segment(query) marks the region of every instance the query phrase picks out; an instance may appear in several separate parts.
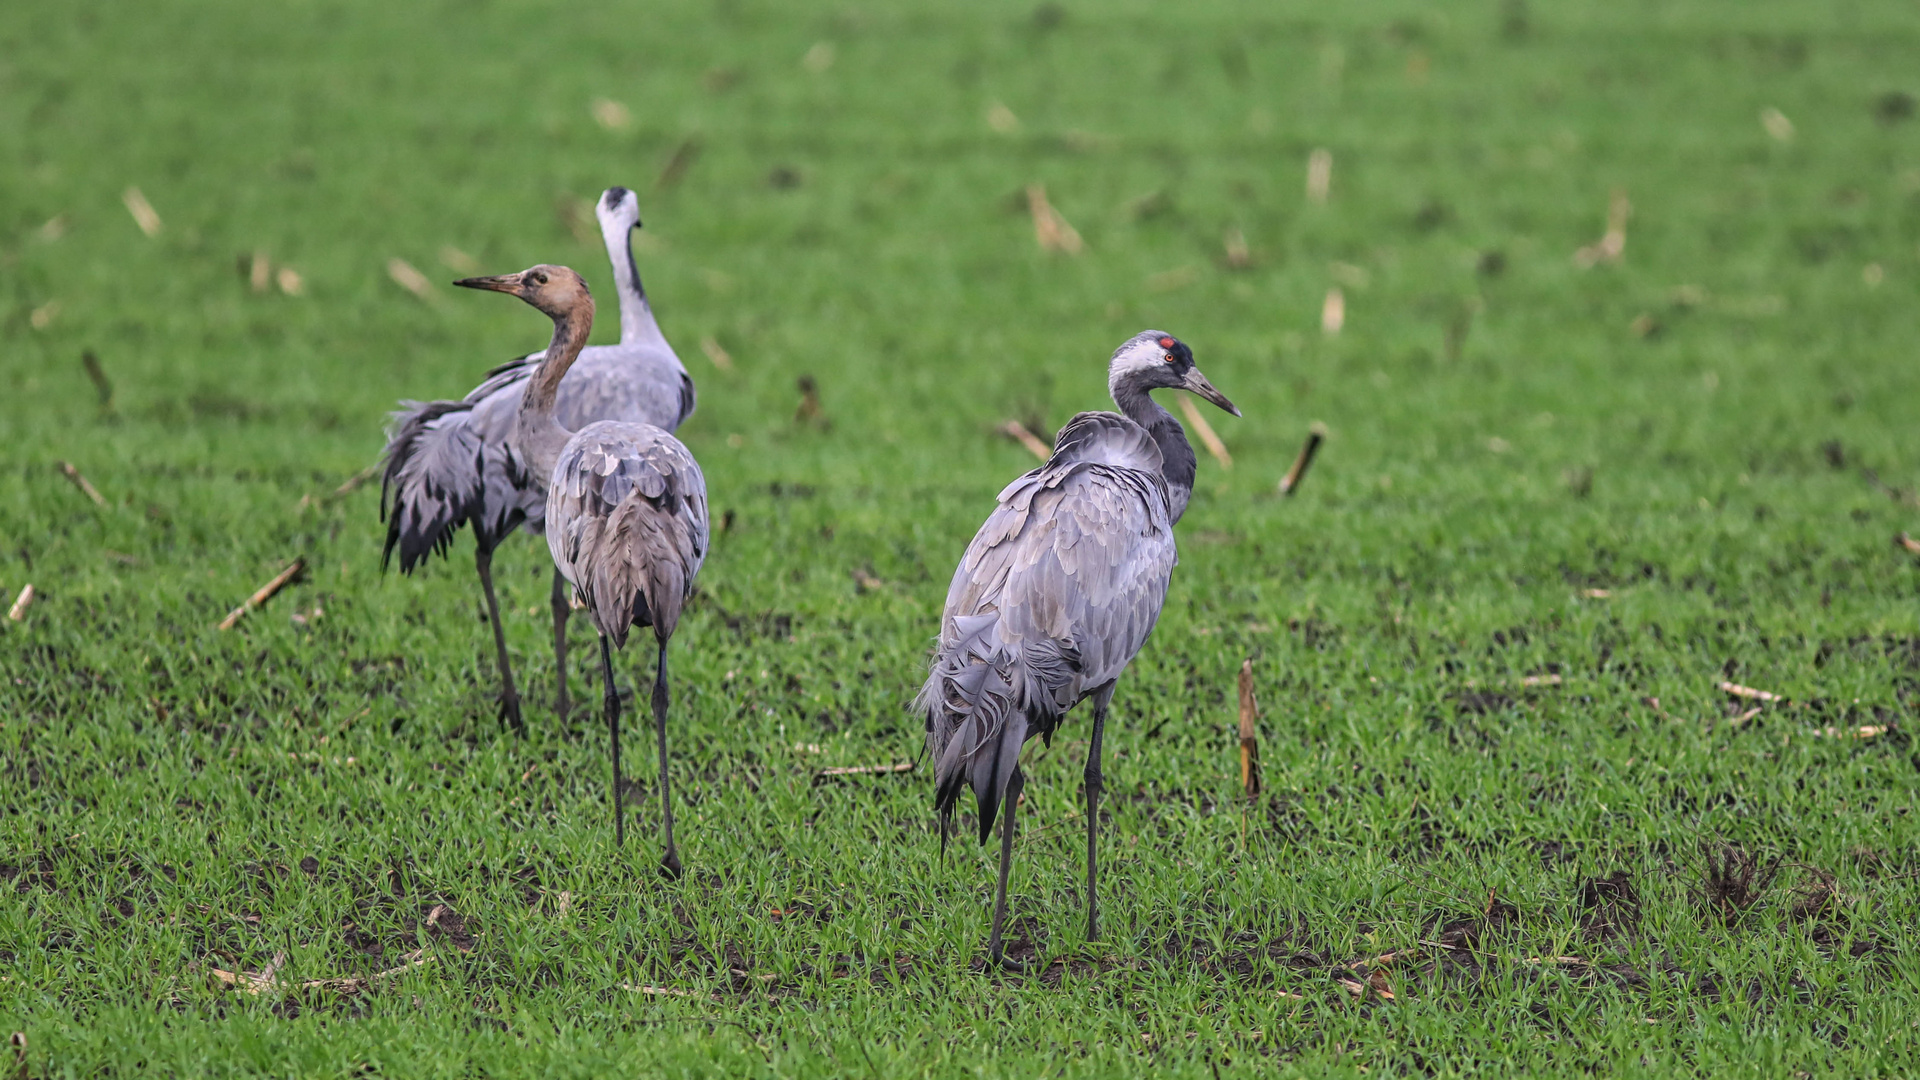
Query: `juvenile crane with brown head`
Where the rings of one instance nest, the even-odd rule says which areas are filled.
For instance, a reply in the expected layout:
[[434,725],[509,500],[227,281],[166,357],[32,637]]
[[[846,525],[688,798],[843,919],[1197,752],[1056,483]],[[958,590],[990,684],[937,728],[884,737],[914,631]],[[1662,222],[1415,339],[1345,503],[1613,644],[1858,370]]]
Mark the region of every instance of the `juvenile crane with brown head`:
[[583,603],[600,636],[605,712],[609,727],[614,777],[612,791],[617,844],[624,841],[620,755],[620,707],[614,679],[611,649],[624,646],[631,626],[652,627],[658,651],[652,701],[659,761],[664,840],[663,871],[676,878],[682,870],[674,839],[666,734],[669,701],[667,649],[709,545],[708,503],[703,475],[689,450],[667,431],[643,422],[598,421],[571,433],[556,419],[556,399],[567,370],[579,355],[591,327],[594,307],[585,283],[569,268],[541,265],[516,274],[466,279],[455,284],[516,295],[554,320],[554,333],[543,364],[526,385],[516,417],[511,465],[531,488],[545,491],[545,532],[556,569]]

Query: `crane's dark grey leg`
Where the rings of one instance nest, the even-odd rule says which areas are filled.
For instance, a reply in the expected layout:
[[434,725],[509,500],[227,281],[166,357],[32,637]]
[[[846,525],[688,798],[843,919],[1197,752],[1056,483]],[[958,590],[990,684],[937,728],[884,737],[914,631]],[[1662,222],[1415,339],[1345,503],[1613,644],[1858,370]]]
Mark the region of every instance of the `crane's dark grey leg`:
[[1008,787],[1003,797],[1004,817],[997,894],[989,946],[991,963],[1016,971],[1024,971],[1024,963],[1006,960],[1003,949],[1003,932],[1007,906],[1008,886],[1017,808],[1024,785],[1024,777],[1020,768],[1016,766],[1010,776]]
[[517,734],[524,734],[525,729],[521,714],[519,696],[516,689],[504,638],[504,631],[490,571],[491,551],[484,547],[477,547],[475,559],[477,571],[482,582],[494,638],[502,682],[501,713]]
[[677,880],[681,875],[682,869],[674,839],[672,802],[669,788],[666,719],[669,701],[667,654],[667,639],[662,639],[659,643],[656,680],[652,696],[652,701],[657,737],[660,772],[660,796],[662,804],[665,835],[665,851],[662,861],[663,872],[670,878]]
[[554,625],[554,648],[556,663],[556,712],[563,720],[569,715],[570,705],[568,691],[568,653],[567,630],[570,613],[570,585],[556,567],[553,577],[551,603]]
[[604,705],[610,731],[611,751],[613,774],[612,798],[616,836],[616,846],[623,846],[624,832],[624,816],[622,806],[622,779],[620,753],[619,701],[615,685],[609,640],[603,634],[600,638],[604,686]]
[[1097,914],[1097,843],[1099,803],[1103,788],[1101,765],[1104,725],[1115,684],[1110,682],[1093,695],[1094,712],[1091,739],[1087,762],[1083,776],[1087,803],[1087,940],[1098,940]]

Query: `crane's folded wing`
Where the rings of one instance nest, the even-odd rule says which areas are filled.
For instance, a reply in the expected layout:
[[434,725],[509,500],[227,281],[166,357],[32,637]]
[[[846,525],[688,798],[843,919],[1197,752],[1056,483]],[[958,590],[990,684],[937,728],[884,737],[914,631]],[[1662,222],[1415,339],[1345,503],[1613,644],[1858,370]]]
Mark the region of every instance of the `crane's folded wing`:
[[580,593],[602,632],[623,645],[628,627],[638,620],[672,628],[706,553],[710,537],[704,476],[690,453],[671,435],[653,425],[606,422],[586,426],[569,440],[555,467],[546,505],[548,545],[558,568]]

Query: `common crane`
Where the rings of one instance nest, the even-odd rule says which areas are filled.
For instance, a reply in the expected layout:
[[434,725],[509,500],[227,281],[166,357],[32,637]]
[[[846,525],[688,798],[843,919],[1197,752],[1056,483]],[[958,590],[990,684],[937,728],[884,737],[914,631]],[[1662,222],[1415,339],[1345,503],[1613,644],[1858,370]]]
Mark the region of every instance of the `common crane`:
[[555,328],[545,364],[527,381],[515,419],[512,448],[530,490],[543,491],[547,543],[557,571],[580,598],[599,633],[606,715],[611,740],[616,844],[625,839],[620,760],[620,707],[614,679],[611,649],[624,646],[631,626],[652,627],[657,648],[656,676],[651,699],[658,746],[664,830],[663,871],[676,879],[682,871],[674,840],[667,751],[668,647],[709,544],[708,501],[702,472],[688,449],[666,430],[645,422],[601,420],[570,432],[561,422],[556,400],[590,330],[594,307],[585,283],[569,268],[541,265],[516,274],[463,279],[457,285],[514,294],[552,318]]
[[1177,555],[1172,528],[1189,504],[1197,463],[1180,423],[1148,395],[1155,388],[1184,388],[1238,417],[1239,411],[1194,365],[1191,348],[1171,335],[1149,329],[1128,340],[1110,357],[1108,387],[1120,412],[1079,413],[1060,430],[1050,459],[1001,490],[997,506],[967,548],[950,585],[929,675],[913,706],[925,720],[943,843],[962,788],[973,788],[982,844],[988,840],[998,809],[1006,807],[989,950],[993,963],[1004,964],[1003,933],[1016,810],[1024,780],[1017,758],[1032,736],[1050,739],[1071,708],[1091,697],[1094,713],[1084,778],[1087,806],[1087,936],[1097,940],[1097,839],[1104,724],[1117,681],[1144,644],[1158,619]]

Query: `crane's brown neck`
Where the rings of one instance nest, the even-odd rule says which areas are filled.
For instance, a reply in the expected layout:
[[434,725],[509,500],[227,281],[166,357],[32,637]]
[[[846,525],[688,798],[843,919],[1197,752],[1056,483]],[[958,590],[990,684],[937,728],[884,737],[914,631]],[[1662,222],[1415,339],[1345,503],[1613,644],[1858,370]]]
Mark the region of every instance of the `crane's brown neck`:
[[1171,521],[1177,522],[1183,514],[1191,496],[1197,470],[1197,459],[1185,435],[1184,428],[1170,413],[1151,398],[1146,388],[1123,379],[1110,383],[1110,392],[1121,412],[1145,428],[1160,450],[1163,458],[1162,473],[1168,488]]
[[560,453],[571,433],[557,422],[554,416],[558,390],[561,382],[584,348],[590,334],[595,307],[590,296],[583,294],[573,306],[554,317],[554,332],[543,361],[526,387],[517,423],[516,442],[542,488],[546,485]]

